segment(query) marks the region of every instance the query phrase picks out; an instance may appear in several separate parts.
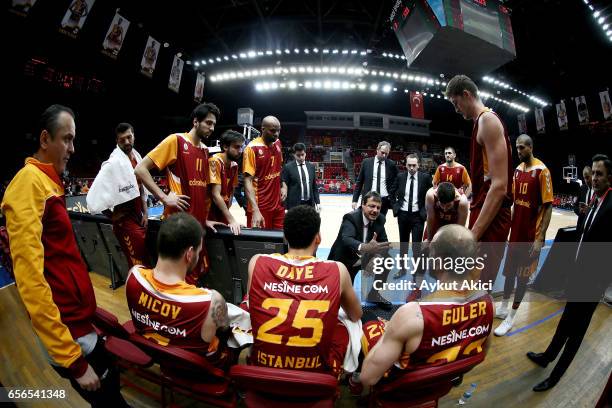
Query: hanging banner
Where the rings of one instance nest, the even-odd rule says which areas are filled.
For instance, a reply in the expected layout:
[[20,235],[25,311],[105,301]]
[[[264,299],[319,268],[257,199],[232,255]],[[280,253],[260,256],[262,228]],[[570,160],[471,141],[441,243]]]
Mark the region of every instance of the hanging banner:
[[424,119],[424,114],[423,95],[417,92],[410,91],[411,111],[411,117],[420,119]]
[[602,108],[604,120],[609,120],[612,116],[612,105],[610,99],[609,93],[606,89],[606,91],[599,92],[600,100]]
[[178,93],[179,91],[180,84],[184,62],[176,55],[175,55],[170,75],[168,87],[175,92]]
[[11,13],[24,17],[26,17],[30,10],[36,2],[36,0],[12,0],[12,4],[8,11],[13,12]]
[[59,31],[64,34],[73,38],[76,38],[81,30],[94,4],[95,0],[73,0],[66,12],[61,22],[61,27]]
[[160,44],[153,37],[149,36],[144,52],[141,62],[141,73],[150,78],[152,77],[155,67],[160,48]]
[[564,101],[562,99],[559,104],[556,104],[557,115],[558,119],[558,123],[560,130],[567,130],[568,128],[568,124],[567,113]]
[[541,134],[545,132],[545,122],[543,112],[544,111],[540,108],[535,108],[535,114],[537,133]]
[[102,53],[114,59],[116,59],[123,44],[130,22],[117,13],[116,13],[113,19],[103,42],[103,48]]
[[198,103],[202,101],[203,97],[204,88],[205,82],[205,75],[202,73],[197,73],[197,77],[195,89],[194,94],[194,100]]
[[584,95],[574,98],[576,104],[578,115],[579,123],[581,124],[585,124],[589,122],[589,117],[588,110],[586,102]]
[[527,132],[526,114],[519,114],[518,116],[517,114],[519,133],[522,134],[526,134]]

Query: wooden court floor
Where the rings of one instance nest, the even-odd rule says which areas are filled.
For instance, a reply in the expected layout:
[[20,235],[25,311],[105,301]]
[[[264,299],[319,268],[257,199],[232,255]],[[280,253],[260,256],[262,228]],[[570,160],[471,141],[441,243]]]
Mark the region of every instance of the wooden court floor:
[[[559,384],[547,393],[532,393],[531,387],[547,377],[552,368],[551,364],[546,370],[536,366],[525,357],[526,351],[543,351],[551,338],[559,320],[563,303],[534,292],[528,292],[525,300],[518,312],[512,336],[498,338],[492,335],[488,354],[484,362],[466,375],[462,384],[440,400],[440,407],[447,408],[455,406],[458,399],[473,381],[478,385],[469,405],[476,407],[593,407],[605,386],[612,367],[612,309],[603,304],[599,304],[578,354]],[[82,407],[86,406],[67,381],[60,378],[45,360],[15,286],[12,285],[0,290],[0,382],[6,387],[17,387],[35,389],[66,389],[68,396],[65,400],[40,403],[19,403],[18,406]],[[337,234],[343,214],[350,210],[350,196],[322,196],[322,222],[323,247],[329,248]],[[108,279],[95,273],[91,273],[98,304],[116,314],[121,322],[129,319],[124,286],[114,291],[110,289]],[[575,224],[575,216],[555,210],[546,239],[553,239],[558,228]],[[156,401],[130,388],[125,388],[123,393],[129,403],[135,407],[159,406]],[[343,397],[336,406],[343,407],[356,407],[356,400],[349,396],[346,387],[342,387]],[[391,216],[386,228],[391,242],[397,234],[397,222]],[[160,392],[156,387],[130,377],[126,377],[156,393]],[[193,407],[201,405],[183,398],[177,398],[181,406]],[[233,209],[238,215],[242,210]],[[494,327],[501,321],[495,320]]]

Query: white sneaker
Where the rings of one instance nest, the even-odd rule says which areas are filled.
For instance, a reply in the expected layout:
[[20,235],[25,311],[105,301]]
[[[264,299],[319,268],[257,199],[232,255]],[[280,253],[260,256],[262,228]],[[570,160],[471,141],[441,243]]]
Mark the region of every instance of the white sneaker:
[[502,322],[494,331],[495,336],[505,336],[511,329],[513,325],[513,321],[514,319],[508,316]]
[[496,307],[495,317],[500,319],[504,319],[507,317],[508,313],[508,307],[503,307],[500,303],[498,307]]

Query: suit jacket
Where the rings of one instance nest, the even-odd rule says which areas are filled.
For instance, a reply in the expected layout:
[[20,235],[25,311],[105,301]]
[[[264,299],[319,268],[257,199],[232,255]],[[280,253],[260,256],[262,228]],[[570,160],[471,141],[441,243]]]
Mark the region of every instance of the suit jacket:
[[[286,183],[288,188],[286,201],[285,202],[285,206],[288,211],[290,208],[300,205],[301,199],[301,184],[298,166],[296,161],[291,161],[283,166],[282,173],[282,181]],[[310,162],[306,161],[305,163],[308,174],[308,183],[310,190],[310,199],[312,203],[320,204],[319,194],[315,179],[315,166]]]
[[[581,214],[580,213],[579,209],[580,209],[579,203],[582,202],[588,204],[586,205],[590,204],[586,201],[586,198],[588,190],[588,186],[584,182],[580,188],[577,200],[574,204],[574,211],[577,216],[578,214],[577,226],[581,224],[584,220],[585,216]],[[591,195],[595,194],[592,191]]]
[[569,273],[567,291],[568,299],[572,301],[589,301],[598,302],[612,280],[612,273],[610,272],[609,255],[612,251],[612,235],[611,231],[612,223],[612,192],[609,192],[587,231],[583,234],[588,213],[578,226],[576,237],[578,243],[582,239],[575,265]]
[[[363,242],[363,217],[361,207],[356,210],[344,215],[339,233],[330,251],[328,259],[341,262],[346,266],[353,278],[361,268],[352,266],[359,260],[358,248]],[[380,214],[374,222],[368,229],[368,234],[365,241],[368,242],[372,239],[374,233],[377,233],[377,242],[387,242],[388,240],[384,226],[386,221],[384,214]]]
[[[376,157],[365,158],[362,164],[355,186],[352,201],[357,202],[361,193],[362,197],[375,188],[373,185],[373,174]],[[390,198],[392,194],[398,172],[397,168],[394,162],[389,159],[384,159],[386,187]]]
[[[432,176],[429,174],[424,172],[418,171],[417,189],[417,202],[421,218],[425,221],[427,216],[425,205],[425,197],[427,192],[432,186]],[[394,216],[397,216],[405,200],[406,186],[409,173],[407,172],[401,172],[396,181],[397,185],[394,189],[394,193],[391,199],[391,202]]]

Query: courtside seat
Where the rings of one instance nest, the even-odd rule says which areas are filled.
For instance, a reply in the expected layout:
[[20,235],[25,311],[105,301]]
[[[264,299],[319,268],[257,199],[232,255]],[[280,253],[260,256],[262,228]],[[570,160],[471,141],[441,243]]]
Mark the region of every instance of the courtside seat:
[[370,395],[370,407],[389,408],[434,408],[438,406],[438,400],[447,394],[462,376],[484,360],[486,352],[481,352],[475,355],[446,364],[409,371],[390,382],[377,384]]
[[236,365],[230,368],[230,377],[235,381],[237,388],[245,393],[244,401],[247,408],[281,408],[285,407],[300,408],[331,408],[339,395],[339,391],[337,383],[337,378],[329,374],[244,365]]

